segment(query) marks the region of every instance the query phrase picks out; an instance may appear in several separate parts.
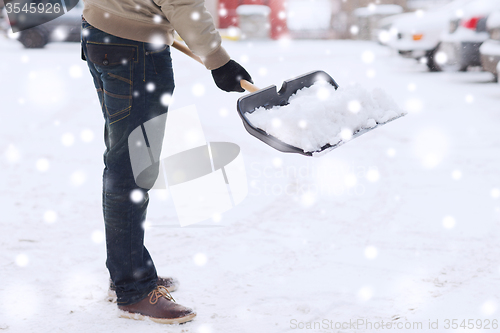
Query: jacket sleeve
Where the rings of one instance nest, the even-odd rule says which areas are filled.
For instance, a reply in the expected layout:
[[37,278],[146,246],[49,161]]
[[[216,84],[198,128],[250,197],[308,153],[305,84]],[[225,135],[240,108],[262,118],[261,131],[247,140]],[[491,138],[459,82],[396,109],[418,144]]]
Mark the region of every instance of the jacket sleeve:
[[220,67],[227,63],[230,59],[228,54],[221,45],[221,38],[219,33],[216,28],[212,17],[205,7],[204,0],[154,0],[157,5],[161,8],[167,19],[192,51],[202,59],[207,69],[215,69]]

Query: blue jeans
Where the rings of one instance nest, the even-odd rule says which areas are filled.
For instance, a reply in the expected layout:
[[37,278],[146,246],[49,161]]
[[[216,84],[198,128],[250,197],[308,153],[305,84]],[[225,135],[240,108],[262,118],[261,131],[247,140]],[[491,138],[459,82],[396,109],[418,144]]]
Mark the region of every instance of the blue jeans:
[[[169,45],[157,45],[120,38],[101,31],[82,20],[82,49],[94,81],[105,122],[104,137],[106,148],[104,153],[103,194],[102,200],[105,225],[107,256],[106,265],[116,289],[119,305],[127,305],[135,303],[143,299],[156,287],[157,273],[150,255],[144,245],[144,230],[142,225],[145,219],[149,199],[147,189],[142,189],[137,186],[133,175],[128,146],[128,136],[133,130],[147,121],[167,112],[167,106],[161,104],[161,97],[165,94],[172,94],[174,89],[174,80]],[[131,193],[134,189],[143,192],[143,199],[131,201]],[[158,170],[151,176],[156,179]]]

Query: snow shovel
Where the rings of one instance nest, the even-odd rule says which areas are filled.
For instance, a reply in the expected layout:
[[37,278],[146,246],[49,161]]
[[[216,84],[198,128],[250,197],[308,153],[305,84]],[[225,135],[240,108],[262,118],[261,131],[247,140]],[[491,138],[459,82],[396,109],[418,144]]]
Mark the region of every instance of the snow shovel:
[[266,109],[270,109],[275,106],[283,106],[288,104],[289,98],[299,90],[305,88],[311,87],[315,82],[320,81],[326,82],[337,89],[339,86],[330,75],[323,71],[313,71],[284,82],[279,92],[274,84],[270,86],[253,92],[246,88],[247,82],[242,79],[241,86],[252,93],[238,99],[237,105],[237,109],[246,129],[250,134],[272,147],[282,152],[289,153],[296,153],[308,156],[327,150],[333,146],[328,143],[316,151],[305,151],[302,149],[286,143],[271,135],[261,129],[254,126],[245,115],[251,113],[262,106]]
[[[288,104],[288,99],[300,89],[310,87],[317,81],[326,81],[337,89],[338,86],[331,76],[322,71],[313,71],[284,82],[278,93],[276,86],[272,85],[263,89],[260,89],[252,83],[245,80],[240,81],[241,86],[250,93],[249,95],[239,98],[237,104],[238,113],[242,120],[245,128],[248,133],[274,148],[282,152],[291,153],[296,153],[308,156],[336,147],[329,144],[322,146],[320,150],[312,152],[307,152],[302,149],[286,143],[256,127],[247,119],[246,114],[251,113],[260,107],[269,109],[275,106],[282,106]],[[202,60],[197,56],[185,45],[175,40],[172,46],[202,64]]]

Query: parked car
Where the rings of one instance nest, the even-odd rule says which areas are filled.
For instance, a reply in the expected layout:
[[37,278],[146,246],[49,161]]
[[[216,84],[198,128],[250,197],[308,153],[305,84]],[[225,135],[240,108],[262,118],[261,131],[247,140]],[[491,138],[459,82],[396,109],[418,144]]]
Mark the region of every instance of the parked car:
[[437,52],[442,52],[441,61],[438,65],[443,69],[445,68],[454,70],[465,71],[471,66],[481,66],[481,59],[479,49],[482,43],[486,41],[489,37],[486,27],[487,16],[500,7],[500,0],[475,0],[454,13],[450,19],[449,24],[449,29],[442,34],[439,47]]
[[374,34],[377,36],[376,40],[382,45],[387,45],[396,38],[397,34],[396,28],[392,26],[396,21],[407,17],[412,17],[415,13],[404,13],[388,16],[383,18],[377,22]]
[[[66,13],[57,17],[47,22],[46,18],[43,16],[37,16],[36,19],[46,22],[24,30],[15,33],[9,34],[10,37],[18,40],[27,48],[42,48],[48,43],[58,41],[71,41],[76,42],[80,41],[81,19],[83,11],[83,5],[81,1],[78,1],[74,7]],[[9,16],[10,24],[14,26],[19,23],[14,20],[22,21],[22,12],[16,16]],[[30,27],[37,23],[30,22]],[[25,2],[29,2],[32,0],[28,0]]]
[[400,14],[404,11],[401,6],[392,4],[382,4],[378,5],[372,4],[367,7],[362,7],[358,8],[353,11],[353,18],[356,25],[359,29],[359,33],[356,35],[356,39],[369,40],[379,40],[379,33],[378,22],[385,18]]
[[436,55],[442,32],[447,29],[450,16],[462,7],[475,0],[455,0],[448,4],[433,10],[426,11],[418,10],[411,15],[405,15],[394,21],[391,28],[395,37],[388,42],[389,46],[397,50],[402,56],[419,60],[424,59],[430,71],[441,70],[436,60]]
[[495,81],[498,81],[499,70],[500,66],[500,9],[491,14],[488,19],[486,24],[490,35],[490,39],[489,39],[482,44],[480,48],[481,59],[481,63],[484,69],[490,72],[494,75]]

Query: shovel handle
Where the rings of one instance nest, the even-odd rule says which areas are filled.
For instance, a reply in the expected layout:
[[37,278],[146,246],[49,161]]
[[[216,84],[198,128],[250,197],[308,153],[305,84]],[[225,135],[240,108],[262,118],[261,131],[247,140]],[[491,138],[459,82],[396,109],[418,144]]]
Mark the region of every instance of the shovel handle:
[[246,80],[242,79],[240,82],[241,87],[247,91],[252,93],[257,91],[260,90],[259,88],[250,82]]
[[176,40],[175,39],[171,47],[173,47],[183,53],[190,57],[198,62],[203,65],[204,64],[200,57],[199,57],[192,52],[186,45]]
[[[198,62],[203,65],[203,62],[200,57],[196,55],[184,44],[176,40],[175,39],[171,47],[173,47],[183,53],[190,57]],[[240,80],[240,84],[242,88],[249,92],[255,92],[259,90],[259,88],[250,82],[245,80]]]

